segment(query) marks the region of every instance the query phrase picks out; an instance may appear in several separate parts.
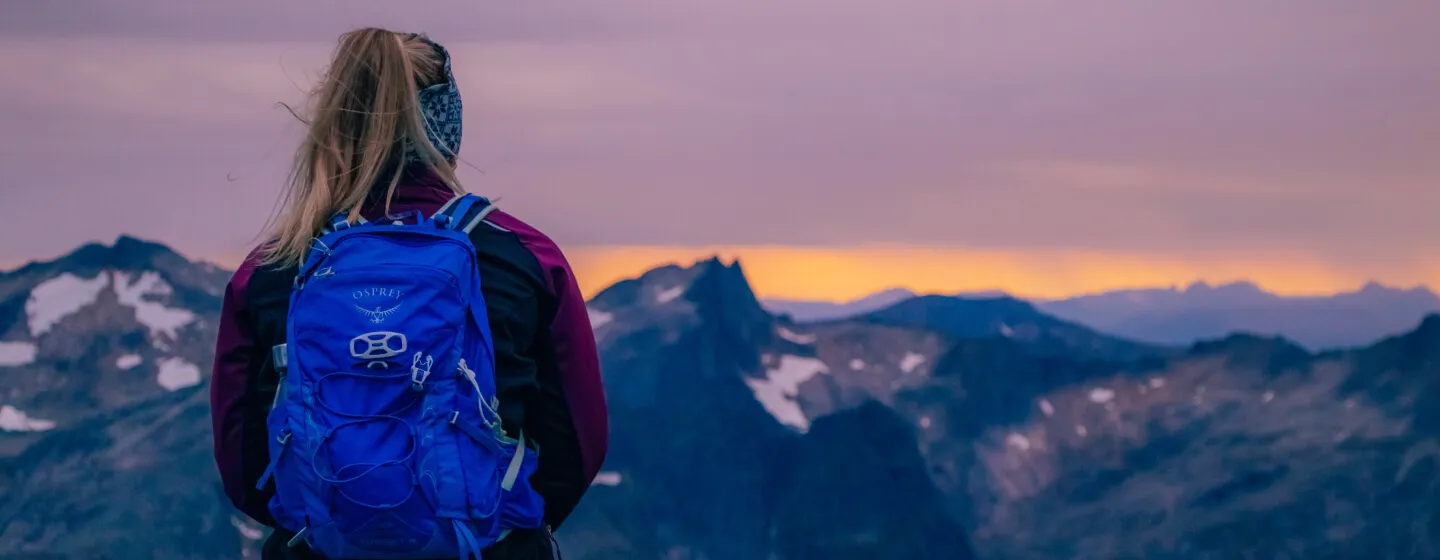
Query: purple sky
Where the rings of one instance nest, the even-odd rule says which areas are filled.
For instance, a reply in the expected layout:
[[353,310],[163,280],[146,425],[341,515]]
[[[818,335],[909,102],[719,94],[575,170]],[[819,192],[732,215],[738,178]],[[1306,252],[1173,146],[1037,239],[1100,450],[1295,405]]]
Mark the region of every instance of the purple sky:
[[1440,279],[1440,39],[1440,2],[1222,1],[701,0],[341,1],[250,0],[234,2],[8,0],[0,12],[0,266],[58,254],[86,240],[110,240],[121,230],[165,241],[192,255],[228,260],[247,249],[270,211],[300,128],[275,102],[295,102],[320,68],[338,32],[367,23],[427,32],[451,48],[467,106],[466,161],[465,182],[578,250],[594,245],[740,246],[773,245],[844,247],[880,243],[1016,252],[1072,251],[1172,257],[1281,254],[1403,282]]

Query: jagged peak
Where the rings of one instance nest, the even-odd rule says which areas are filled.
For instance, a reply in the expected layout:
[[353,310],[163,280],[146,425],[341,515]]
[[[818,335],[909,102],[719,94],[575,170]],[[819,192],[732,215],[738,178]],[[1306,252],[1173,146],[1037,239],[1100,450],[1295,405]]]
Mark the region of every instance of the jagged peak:
[[104,269],[131,270],[153,268],[159,265],[195,264],[166,245],[161,243],[122,234],[111,244],[96,242],[87,243],[64,255],[53,260],[32,262],[11,273],[16,274],[45,270],[70,272],[87,276]]
[[727,264],[717,254],[695,261],[687,266],[676,263],[667,263],[651,269],[634,278],[623,280],[603,290],[591,300],[592,304],[605,309],[641,305],[665,305],[683,299],[693,304],[703,303],[750,308],[762,311],[738,258]]
[[698,303],[707,303],[720,307],[743,311],[748,314],[768,317],[768,313],[764,311],[738,258],[727,265],[717,258],[713,257],[698,264],[696,268],[700,269],[692,280],[688,295]]
[[11,285],[12,293],[26,292],[57,278],[70,277],[69,281],[102,279],[105,283],[122,277],[128,282],[139,282],[148,276],[155,277],[164,282],[182,305],[211,305],[211,299],[220,295],[230,275],[229,271],[208,262],[190,260],[165,244],[128,235],[119,235],[111,245],[93,241],[53,260],[32,262],[3,276],[20,282]]

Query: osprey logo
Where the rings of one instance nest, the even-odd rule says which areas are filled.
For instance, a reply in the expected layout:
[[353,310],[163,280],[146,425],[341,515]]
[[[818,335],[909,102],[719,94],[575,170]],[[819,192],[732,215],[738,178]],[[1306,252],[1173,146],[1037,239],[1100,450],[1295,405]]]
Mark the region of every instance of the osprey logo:
[[400,300],[403,294],[399,289],[373,287],[354,291],[351,296],[356,302],[353,306],[356,311],[364,315],[374,324],[381,324],[398,311],[402,304]]
[[357,305],[353,306],[356,310],[370,318],[370,321],[377,324],[382,323],[391,315],[399,309],[400,303],[387,309],[383,309],[377,306],[374,310],[364,308]]

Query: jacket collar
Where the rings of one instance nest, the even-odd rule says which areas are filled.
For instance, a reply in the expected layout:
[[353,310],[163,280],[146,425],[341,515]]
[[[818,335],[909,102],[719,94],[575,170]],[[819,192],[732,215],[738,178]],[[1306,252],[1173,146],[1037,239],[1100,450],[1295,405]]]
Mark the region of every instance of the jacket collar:
[[[400,179],[390,203],[390,213],[419,210],[430,213],[456,196],[432,169],[421,166],[410,166]],[[367,219],[374,220],[382,217],[385,212],[384,189],[377,189],[363,208],[362,213]]]

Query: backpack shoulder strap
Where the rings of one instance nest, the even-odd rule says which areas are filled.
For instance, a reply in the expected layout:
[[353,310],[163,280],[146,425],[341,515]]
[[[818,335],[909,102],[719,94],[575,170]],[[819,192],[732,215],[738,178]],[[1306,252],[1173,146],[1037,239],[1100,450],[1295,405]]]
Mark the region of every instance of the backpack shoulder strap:
[[456,197],[448,202],[437,212],[436,217],[446,216],[446,227],[469,234],[492,212],[498,208],[487,199],[473,194],[467,194]]
[[355,223],[350,222],[348,218],[349,213],[345,211],[340,211],[334,215],[320,233],[321,236],[346,229],[353,226],[369,223],[362,215]]

